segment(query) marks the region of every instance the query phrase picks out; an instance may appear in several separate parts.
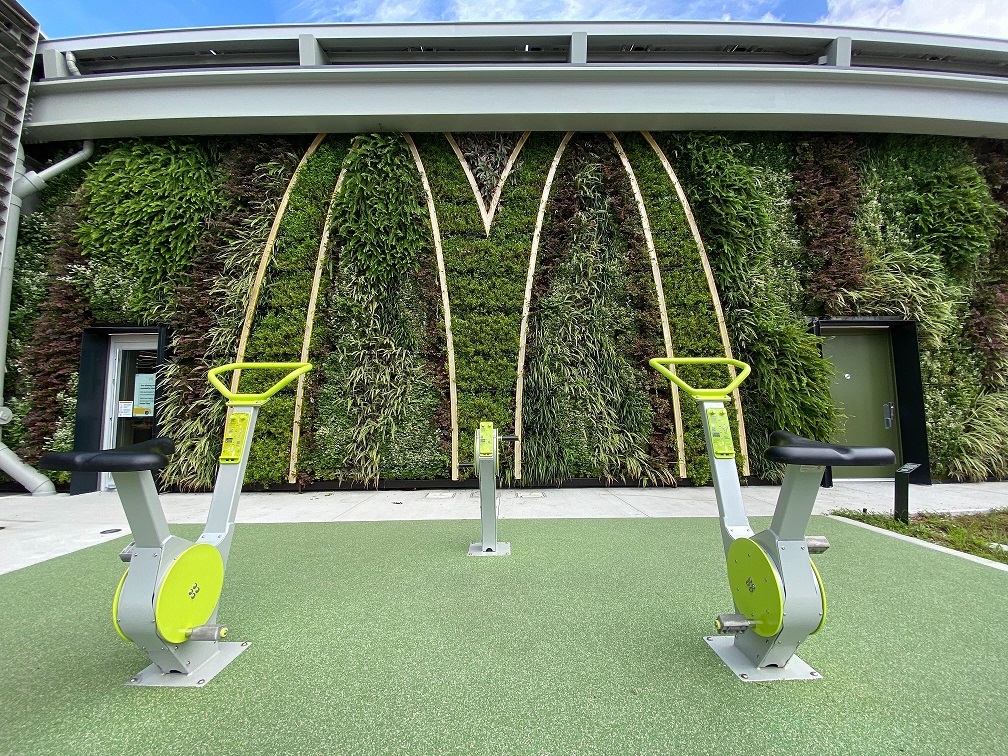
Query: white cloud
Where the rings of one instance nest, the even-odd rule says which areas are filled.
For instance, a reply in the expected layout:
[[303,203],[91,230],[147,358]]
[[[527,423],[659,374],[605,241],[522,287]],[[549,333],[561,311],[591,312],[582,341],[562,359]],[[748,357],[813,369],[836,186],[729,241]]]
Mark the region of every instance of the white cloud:
[[[293,23],[393,22],[520,21],[715,20],[779,22],[790,20],[781,10],[782,0],[298,0],[280,11],[281,21]],[[1008,38],[1008,0],[827,0],[828,13],[817,22],[832,25],[876,28],[880,27],[979,36]]]
[[1008,11],[1005,0],[827,0],[828,12],[819,22],[827,24],[875,28],[880,27],[985,37],[1008,38]]
[[759,20],[770,16],[781,0],[618,0],[301,0],[282,11],[282,21],[294,23],[449,21],[472,21],[619,20]]

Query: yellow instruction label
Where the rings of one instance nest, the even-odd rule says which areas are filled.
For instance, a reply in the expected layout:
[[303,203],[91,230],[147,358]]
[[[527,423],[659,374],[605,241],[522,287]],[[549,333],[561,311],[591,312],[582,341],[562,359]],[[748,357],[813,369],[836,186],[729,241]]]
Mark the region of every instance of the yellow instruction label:
[[249,426],[250,414],[245,412],[232,412],[227,421],[220,460],[220,464],[236,464],[240,461]]

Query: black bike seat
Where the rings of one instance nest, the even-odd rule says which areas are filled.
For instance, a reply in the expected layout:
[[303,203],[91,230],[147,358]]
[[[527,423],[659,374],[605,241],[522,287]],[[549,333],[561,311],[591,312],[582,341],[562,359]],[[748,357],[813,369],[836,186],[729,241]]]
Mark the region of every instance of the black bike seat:
[[128,471],[159,470],[167,464],[175,449],[174,441],[166,436],[115,449],[98,451],[51,452],[43,454],[38,463],[38,469],[78,472],[124,472]]
[[895,464],[895,454],[891,449],[884,447],[846,446],[820,442],[806,438],[778,429],[770,435],[770,446],[765,453],[766,459],[787,464],[825,465],[834,466],[883,466]]

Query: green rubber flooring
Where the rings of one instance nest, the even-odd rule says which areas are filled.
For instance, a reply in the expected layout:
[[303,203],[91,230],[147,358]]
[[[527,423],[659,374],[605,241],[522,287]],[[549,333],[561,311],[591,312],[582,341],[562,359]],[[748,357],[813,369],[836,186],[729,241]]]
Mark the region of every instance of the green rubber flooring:
[[[118,639],[110,623],[110,601],[123,567],[116,557],[124,538],[0,577],[0,754],[340,754],[355,753],[480,754],[967,754],[1008,752],[1008,574],[825,518],[814,518],[809,532],[827,534],[833,547],[817,559],[830,602],[826,628],[801,647],[800,655],[824,675],[821,681],[756,684],[737,681],[702,641],[716,613],[731,610],[717,525],[712,519],[559,520],[501,521],[500,536],[513,544],[510,558],[470,558],[464,555],[479,523],[452,521],[263,525],[238,525],[220,613],[233,638],[253,645],[203,689],[125,688],[123,681],[148,663],[143,653]],[[195,536],[193,527],[178,527],[180,535]]]

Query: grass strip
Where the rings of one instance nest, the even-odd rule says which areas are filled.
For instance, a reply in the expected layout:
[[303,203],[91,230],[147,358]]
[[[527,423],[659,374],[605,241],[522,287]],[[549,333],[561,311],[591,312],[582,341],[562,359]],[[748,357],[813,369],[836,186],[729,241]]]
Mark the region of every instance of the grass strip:
[[960,514],[927,512],[911,515],[909,523],[904,523],[887,514],[844,509],[833,512],[833,514],[966,553],[1003,563],[1008,565],[1008,507],[982,513]]

